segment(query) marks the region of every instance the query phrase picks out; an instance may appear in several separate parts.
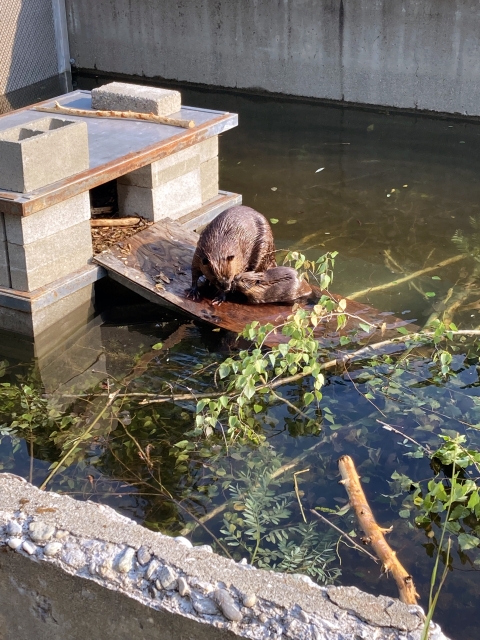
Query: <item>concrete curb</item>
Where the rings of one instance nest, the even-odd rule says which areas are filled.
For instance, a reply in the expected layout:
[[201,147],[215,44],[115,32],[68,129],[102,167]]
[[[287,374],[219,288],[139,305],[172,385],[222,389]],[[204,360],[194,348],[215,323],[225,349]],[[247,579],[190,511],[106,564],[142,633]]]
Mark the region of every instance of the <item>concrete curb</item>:
[[[106,506],[90,502],[80,502],[59,494],[43,492],[15,475],[0,473],[0,548],[6,555],[0,554],[0,618],[3,628],[14,630],[14,618],[22,606],[22,620],[36,614],[32,625],[38,624],[37,606],[22,604],[27,596],[43,607],[56,626],[50,627],[45,639],[79,638],[95,629],[100,629],[104,619],[95,624],[95,610],[102,608],[89,604],[88,620],[83,625],[75,619],[75,633],[65,631],[70,623],[63,614],[65,588],[60,592],[52,575],[62,579],[68,574],[77,584],[72,593],[84,591],[92,581],[124,598],[124,607],[129,607],[128,598],[144,605],[144,618],[156,622],[155,613],[173,616],[172,625],[184,630],[172,635],[172,626],[159,621],[153,630],[137,631],[136,638],[182,638],[186,639],[247,638],[286,638],[298,640],[368,640],[420,640],[423,612],[419,607],[409,607],[392,598],[370,596],[352,587],[318,587],[306,576],[279,574],[260,570],[213,554],[210,547],[194,547],[184,538],[174,539],[148,530]],[[110,610],[109,632],[117,634],[115,623],[121,624],[122,617]],[[21,556],[31,569],[33,584],[25,584],[30,580],[28,570],[15,569]],[[437,625],[432,625],[431,640],[447,640]],[[81,602],[72,608],[78,619]],[[31,638],[17,633],[4,637]],[[106,600],[113,596],[105,591]]]

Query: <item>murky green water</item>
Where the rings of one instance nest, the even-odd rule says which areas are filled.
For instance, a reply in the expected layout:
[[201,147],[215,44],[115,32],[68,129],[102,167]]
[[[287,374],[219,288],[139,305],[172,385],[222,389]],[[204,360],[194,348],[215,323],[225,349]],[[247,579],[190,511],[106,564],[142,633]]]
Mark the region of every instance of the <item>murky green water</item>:
[[[338,484],[337,458],[348,453],[355,459],[379,523],[395,526],[389,540],[414,577],[425,608],[438,528],[434,538],[413,525],[413,518],[399,518],[403,495],[394,499],[391,475],[396,471],[418,481],[433,475],[427,460],[405,457],[411,451],[397,434],[383,430],[377,419],[385,420],[424,445],[439,446],[436,434],[448,429],[467,434],[470,443],[479,447],[476,431],[467,424],[479,424],[477,358],[462,347],[453,360],[457,376],[443,383],[429,381],[429,352],[418,353],[400,381],[406,391],[400,405],[385,392],[374,404],[365,397],[366,383],[356,373],[329,375],[317,418],[322,430],[309,428],[284,404],[260,413],[266,443],[257,454],[253,448],[232,448],[224,462],[199,454],[184,472],[170,451],[192,426],[193,401],[139,405],[146,394],[208,389],[216,365],[237,348],[232,337],[171,316],[104,281],[99,285],[100,316],[51,362],[39,361],[33,381],[28,362],[16,360],[7,335],[0,340],[0,352],[10,363],[2,381],[18,382],[18,374],[49,397],[50,406],[91,419],[105,406],[106,393],[117,389],[134,368],[129,392],[139,394],[122,399],[122,424],[107,412],[72,457],[69,468],[55,475],[48,486],[78,498],[102,501],[148,526],[178,534],[193,515],[198,519],[232,498],[224,481],[248,469],[257,474],[275,452],[282,456],[282,464],[313,446],[317,447],[295,470],[310,469],[301,476],[302,506],[336,508],[347,503],[344,488]],[[379,113],[183,89],[183,103],[240,113],[240,127],[221,136],[221,188],[242,193],[244,203],[279,221],[273,227],[278,248],[298,248],[312,258],[328,250],[339,251],[332,290],[347,295],[425,269],[461,253],[451,239],[458,228],[468,237],[474,232],[468,217],[479,215],[480,185],[477,177],[480,142],[479,124]],[[358,299],[422,325],[433,315],[459,301],[449,314],[460,328],[479,326],[480,298],[474,260],[460,260],[411,281]],[[25,439],[5,433],[0,442],[1,467],[41,485],[67,442],[83,428],[83,423],[66,425],[52,438],[48,425],[34,433],[25,427]],[[456,552],[437,610],[436,618],[452,638],[477,639],[475,600],[480,583],[474,550],[467,556]],[[395,585],[367,558],[340,544],[342,581],[378,593],[395,595]],[[223,538],[222,513],[205,524],[217,538]],[[199,525],[192,534],[193,542],[213,543],[210,533]],[[294,404],[302,392],[301,385],[292,384],[283,392]],[[286,525],[302,522],[295,496]],[[348,532],[355,526],[351,513],[334,520]],[[166,340],[171,348],[155,352],[151,346]],[[92,88],[94,80],[79,78],[79,88]],[[390,373],[386,367],[376,372],[387,381]],[[326,406],[334,415],[332,422],[323,418]],[[75,396],[93,389],[97,392],[79,400]],[[292,491],[291,479],[277,490]],[[328,528],[318,525],[322,535],[330,535]]]

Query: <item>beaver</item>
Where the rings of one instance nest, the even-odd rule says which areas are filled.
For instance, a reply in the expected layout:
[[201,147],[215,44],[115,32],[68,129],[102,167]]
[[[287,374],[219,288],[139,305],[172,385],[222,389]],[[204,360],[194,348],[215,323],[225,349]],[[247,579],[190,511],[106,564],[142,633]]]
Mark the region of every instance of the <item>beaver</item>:
[[231,291],[234,277],[246,271],[255,272],[263,271],[276,266],[274,241],[270,225],[264,216],[252,208],[240,205],[229,208],[220,214],[204,228],[200,236],[192,262],[192,286],[187,291],[187,297],[196,300],[200,299],[199,280],[202,275],[216,288],[218,292],[212,304],[221,304],[226,298],[226,293]]
[[312,295],[312,288],[304,279],[300,279],[298,273],[295,269],[288,267],[281,266],[279,267],[271,268],[263,273],[247,272],[239,274],[234,278],[234,288],[245,295],[250,303],[256,304],[265,303],[292,303],[296,300],[307,297]]

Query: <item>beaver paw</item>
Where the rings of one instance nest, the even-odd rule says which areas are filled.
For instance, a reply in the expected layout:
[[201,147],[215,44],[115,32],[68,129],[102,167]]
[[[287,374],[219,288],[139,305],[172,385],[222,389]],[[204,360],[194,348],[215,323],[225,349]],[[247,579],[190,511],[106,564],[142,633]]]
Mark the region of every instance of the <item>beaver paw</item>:
[[198,301],[201,300],[201,294],[198,287],[197,286],[193,286],[186,290],[186,297],[194,301]]
[[223,292],[219,292],[216,297],[212,300],[211,304],[215,306],[218,306],[223,303],[226,299],[226,292],[222,291]]

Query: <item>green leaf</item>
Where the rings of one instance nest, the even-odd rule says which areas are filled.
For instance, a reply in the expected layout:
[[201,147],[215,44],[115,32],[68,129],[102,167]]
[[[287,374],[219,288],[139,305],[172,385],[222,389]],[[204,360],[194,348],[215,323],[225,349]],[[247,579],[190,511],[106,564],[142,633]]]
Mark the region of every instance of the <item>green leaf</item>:
[[430,279],[435,280],[440,280],[442,279],[438,276],[432,276],[432,278]]
[[155,343],[152,347],[153,350],[161,350],[163,346],[163,343],[161,342]]
[[480,540],[476,537],[465,533],[461,533],[458,537],[458,542],[461,550],[466,551],[475,548],[480,544]]
[[436,296],[435,292],[432,292],[428,291],[430,292],[425,292],[425,296],[428,298],[434,297]]
[[364,323],[359,323],[360,328],[364,331],[368,333],[372,330],[372,328],[371,326]]
[[402,326],[403,327],[397,327],[397,331],[403,335],[407,335],[409,332],[406,328]]
[[314,394],[310,392],[306,392],[304,395],[303,400],[304,404],[307,405],[311,404],[312,401],[313,403],[314,398]]
[[230,366],[224,363],[222,363],[219,368],[218,370],[220,378],[222,379],[228,376],[230,372]]
[[274,218],[270,218],[271,225],[272,224],[276,224],[280,221],[278,219]]
[[406,519],[410,517],[410,510],[406,509],[404,509],[400,511],[399,514],[400,517]]

